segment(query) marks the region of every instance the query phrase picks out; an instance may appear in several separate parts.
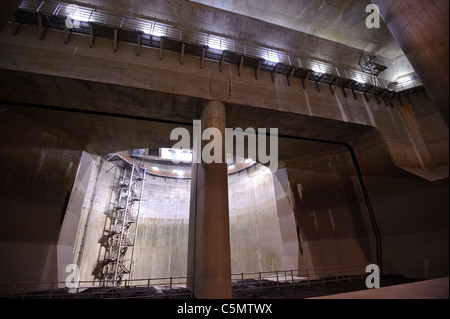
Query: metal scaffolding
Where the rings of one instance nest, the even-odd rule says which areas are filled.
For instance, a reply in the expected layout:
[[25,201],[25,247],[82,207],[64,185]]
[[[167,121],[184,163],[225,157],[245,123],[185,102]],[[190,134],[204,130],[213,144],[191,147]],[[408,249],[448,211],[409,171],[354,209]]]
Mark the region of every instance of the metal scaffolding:
[[121,176],[117,181],[116,190],[116,199],[112,210],[108,212],[104,230],[99,242],[102,248],[99,257],[97,266],[94,272],[96,279],[106,286],[120,286],[124,279],[132,280],[132,271],[134,251],[137,236],[138,224],[146,173],[146,168],[131,163],[122,158],[120,155],[114,154],[108,160],[115,159],[124,164]]

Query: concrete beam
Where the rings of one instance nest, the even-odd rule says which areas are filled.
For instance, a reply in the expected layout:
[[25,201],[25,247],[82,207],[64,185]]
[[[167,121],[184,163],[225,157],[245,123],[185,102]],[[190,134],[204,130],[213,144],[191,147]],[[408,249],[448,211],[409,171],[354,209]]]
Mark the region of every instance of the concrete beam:
[[225,56],[225,51],[223,51],[222,54],[219,64],[219,69],[221,73],[223,71],[223,67]]
[[[167,97],[173,95],[188,100],[205,99],[226,101],[228,105],[244,106],[249,108],[249,118],[262,119],[262,123],[248,123],[241,127],[276,127],[307,137],[350,142],[362,132],[355,132],[355,126],[367,126],[367,130],[375,125],[384,137],[394,160],[398,166],[421,171],[433,170],[432,176],[448,176],[448,128],[442,128],[442,122],[435,108],[426,98],[424,92],[416,94],[414,106],[402,99],[404,106],[415,114],[405,122],[395,110],[401,106],[399,99],[390,99],[394,109],[386,110],[373,99],[367,103],[364,99],[345,99],[345,91],[336,90],[333,96],[328,89],[319,91],[307,84],[305,90],[299,90],[302,79],[293,78],[290,86],[283,81],[273,85],[270,73],[258,69],[243,68],[239,77],[230,67],[220,72],[215,61],[204,60],[203,70],[198,67],[199,59],[185,54],[183,66],[179,64],[179,53],[166,51],[164,62],[158,63],[161,50],[142,47],[148,57],[144,60],[136,58],[136,44],[124,43],[120,50],[113,54],[110,39],[96,38],[95,54],[86,45],[86,37],[73,34],[69,45],[60,46],[61,33],[48,29],[45,40],[39,41],[36,36],[37,27],[24,25],[19,36],[12,36],[14,26],[10,25],[0,35],[0,70],[3,78],[2,83],[1,97],[6,100],[71,107],[81,109],[103,110],[157,117],[167,114],[160,106]],[[415,128],[430,145],[426,147],[407,134],[406,126]],[[266,120],[263,114],[271,111],[280,112]],[[426,112],[415,110],[421,105],[427,105]],[[188,108],[186,115],[192,120],[192,112]],[[137,94],[136,88],[147,92]],[[147,96],[162,96],[156,100]],[[152,101],[152,108],[148,104],[142,101]],[[110,91],[109,85],[115,86],[114,90]],[[184,116],[182,112],[174,118]],[[423,134],[431,130],[434,134]],[[387,105],[386,96],[382,98]],[[42,81],[49,81],[45,86]],[[361,93],[354,92],[356,97]]]
[[113,47],[113,52],[116,52],[118,47],[118,30],[116,29],[114,29]]
[[42,15],[40,14],[38,14],[38,36],[39,40],[42,40],[44,37],[46,30],[47,29],[43,27],[42,20]]
[[200,68],[203,69],[204,61],[207,48],[206,46],[202,48],[202,53],[200,61]]
[[183,42],[182,44],[180,56],[180,64],[182,65],[184,61],[185,49],[185,43]]
[[287,75],[287,81],[289,86],[291,86],[292,80],[294,75],[296,71],[296,68],[294,67],[292,67],[290,71],[290,73],[291,74]]
[[137,40],[136,55],[139,56],[140,56],[141,50],[141,33],[139,32],[137,36]]
[[275,83],[276,79],[276,78],[278,71],[279,64],[277,63],[274,68],[272,72],[271,73],[272,82]]
[[89,26],[90,30],[89,41],[89,47],[91,48],[93,47],[95,35],[94,34],[94,27],[92,23],[90,23]]
[[243,68],[244,56],[241,56],[240,61],[238,68],[238,74],[240,77],[242,69]]
[[260,69],[262,61],[260,60],[259,59],[258,64],[255,70],[255,79],[258,79],[260,71]]

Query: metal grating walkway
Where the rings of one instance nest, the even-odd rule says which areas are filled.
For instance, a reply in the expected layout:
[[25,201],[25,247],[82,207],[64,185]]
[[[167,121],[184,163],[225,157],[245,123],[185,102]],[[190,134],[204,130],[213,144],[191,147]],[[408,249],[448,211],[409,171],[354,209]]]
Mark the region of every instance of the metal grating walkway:
[[[170,25],[145,19],[127,16],[122,16],[91,8],[55,1],[24,0],[16,11],[15,18],[15,23],[39,25],[42,29],[47,28],[63,30],[68,34],[67,39],[72,32],[90,35],[92,39],[97,36],[136,44],[151,47],[193,55],[203,59],[208,59],[220,62],[222,68],[222,63],[231,63],[254,68],[257,76],[260,69],[272,72],[272,80],[279,74],[283,74],[287,76],[289,86],[293,77],[328,85],[332,94],[337,86],[341,87],[346,95],[351,91],[376,95],[378,101],[382,99],[389,100],[398,93],[406,90],[423,89],[421,81],[415,74],[407,78],[401,83],[386,81],[375,75],[359,71],[340,68],[324,62],[292,56],[284,52],[260,46],[252,46],[212,34],[181,29]],[[68,30],[66,23],[68,16],[73,27]]]

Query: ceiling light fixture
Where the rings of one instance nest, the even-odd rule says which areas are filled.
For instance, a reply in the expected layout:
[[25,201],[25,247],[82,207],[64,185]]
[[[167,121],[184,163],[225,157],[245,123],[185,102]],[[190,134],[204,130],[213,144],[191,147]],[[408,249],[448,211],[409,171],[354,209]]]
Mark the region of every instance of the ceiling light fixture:
[[280,62],[279,54],[276,52],[271,51],[267,51],[267,59],[269,62],[278,63]]

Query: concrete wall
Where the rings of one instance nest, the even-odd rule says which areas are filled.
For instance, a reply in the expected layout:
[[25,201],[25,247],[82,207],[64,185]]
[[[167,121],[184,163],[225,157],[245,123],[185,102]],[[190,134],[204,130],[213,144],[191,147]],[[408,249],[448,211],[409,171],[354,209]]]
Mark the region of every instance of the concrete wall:
[[344,149],[338,152],[312,155],[308,158],[299,159],[297,168],[288,169],[288,175],[292,185],[292,191],[295,202],[295,213],[299,227],[300,245],[299,268],[314,268],[343,265],[376,263],[375,247],[372,239],[373,235],[364,201],[355,175],[349,154]]
[[58,282],[65,282],[66,278],[69,274],[66,270],[67,265],[77,263],[78,256],[76,247],[81,243],[82,238],[79,238],[78,226],[82,215],[86,205],[88,187],[93,174],[95,171],[95,160],[90,154],[83,152],[79,163],[76,177],[73,185],[71,194],[68,202],[66,211],[57,244],[58,272]]
[[[394,100],[395,108],[377,104],[373,95],[368,103],[359,93],[356,101],[351,94],[346,98],[339,88],[333,96],[325,85],[319,93],[313,83],[307,82],[304,91],[299,79],[294,79],[291,86],[287,85],[285,77],[279,75],[273,84],[270,72],[262,72],[256,81],[252,68],[245,68],[239,77],[235,65],[227,65],[221,73],[216,62],[205,61],[204,68],[200,70],[198,58],[185,56],[183,66],[179,63],[180,55],[174,52],[164,52],[164,57],[160,62],[157,50],[143,48],[141,56],[136,58],[134,44],[119,43],[119,50],[113,53],[111,40],[97,38],[91,50],[86,37],[72,35],[69,45],[64,45],[62,33],[48,30],[43,40],[38,40],[36,27],[24,25],[17,36],[12,36],[13,26],[9,25],[2,30],[0,40],[1,98],[17,102],[26,102],[157,118],[174,119],[188,122],[195,118],[199,99],[217,98],[227,102],[227,122],[232,127],[279,127],[284,134],[349,142],[361,139],[360,132],[376,128],[381,140],[367,140],[357,145],[360,160],[383,236],[386,258],[396,265],[398,272],[413,275],[424,274],[423,259],[428,259],[430,276],[448,273],[448,130],[441,115],[423,92],[413,94],[410,102],[404,97]],[[29,280],[56,278],[57,245],[65,202],[76,171],[75,164],[85,146],[74,137],[81,137],[90,142],[97,142],[94,149],[104,152],[119,145],[148,146],[150,136],[153,145],[167,141],[169,134],[158,133],[138,136],[126,132],[140,132],[142,126],[130,121],[126,126],[117,124],[117,130],[109,121],[75,121],[69,126],[62,125],[62,116],[50,123],[45,121],[50,112],[42,112],[42,121],[33,121],[25,116],[2,109],[1,164],[3,220],[1,236],[3,248],[2,273],[8,280]],[[308,199],[304,205],[304,219],[297,218],[299,226],[309,231],[301,232],[310,248],[317,265],[366,259],[365,238],[370,242],[371,235],[352,231],[364,224],[356,218],[365,215],[357,198],[357,189],[349,187],[354,175],[322,168],[312,171],[295,165],[288,173],[289,178],[296,171],[312,178],[291,185],[307,183],[304,194]],[[284,232],[271,224],[272,237],[268,242],[287,243]],[[109,204],[102,201],[93,220],[100,228]],[[344,243],[362,251],[355,256],[344,251]],[[113,196],[107,188],[95,201]],[[433,183],[405,174],[404,170],[427,179]],[[90,240],[98,241],[97,230],[90,234]],[[275,194],[277,209],[282,197]],[[323,191],[329,195],[324,203]]]
[[299,268],[299,245],[298,228],[299,226],[295,216],[295,203],[293,197],[292,198],[291,184],[289,180],[288,172],[286,168],[280,168],[273,176],[273,181],[277,207],[277,214],[276,219],[278,220],[283,247],[282,252],[283,259],[282,260],[282,270],[293,270]]
[[[268,168],[259,165],[229,176],[230,234],[231,239],[232,273],[265,271],[285,269],[296,269],[298,245],[295,232],[295,226],[283,224],[278,211],[274,185],[274,177]],[[186,276],[190,194],[190,180],[164,178],[148,175],[144,187],[144,199],[141,205],[140,218],[134,256],[133,279],[179,276]],[[121,168],[110,163],[103,165],[86,234],[86,242],[80,267],[81,280],[93,280],[92,271],[97,263],[100,247],[99,242],[106,219],[105,212],[111,209],[115,196],[114,184],[120,175]],[[78,227],[78,237],[81,238],[89,209],[89,202],[93,194],[95,179],[91,178],[83,216]],[[290,226],[293,236],[287,238],[282,229]],[[293,222],[293,213],[291,208],[289,212]]]
[[[267,271],[298,268],[296,257],[298,246],[296,239],[294,245],[285,237],[289,232],[285,230],[286,226],[279,214],[289,214],[293,218],[292,210],[286,212],[279,208],[276,187],[278,181],[268,168],[259,165],[248,170],[229,176],[230,233],[231,241],[232,273]],[[291,222],[291,226],[295,232],[295,227]]]
[[[381,232],[383,252],[383,261],[390,264],[390,272],[402,274],[409,277],[420,278],[435,278],[448,275],[449,265],[449,250],[448,215],[449,205],[448,194],[449,190],[448,179],[431,182],[423,179],[402,169],[396,168],[388,157],[380,157],[379,149],[385,146],[377,137],[371,136],[364,139],[354,145],[374,211]],[[429,148],[437,151],[446,151],[447,147]]]
[[189,216],[190,194],[190,180],[174,179],[148,176],[146,180],[144,191],[144,200],[141,207],[140,222],[139,221],[137,242],[135,248],[135,263],[133,273],[133,278],[139,278],[181,276],[186,276],[187,256]]
[[83,147],[80,142],[58,130],[33,120],[3,107],[0,112],[0,217],[2,221],[0,225],[0,248],[2,252],[0,259],[0,282],[29,281],[57,281],[58,261],[60,251],[56,249],[64,218],[71,218],[71,213],[66,214],[66,206],[68,202]]
[[[95,268],[99,259],[100,247],[99,241],[102,236],[104,227],[107,220],[107,214],[113,209],[117,194],[117,188],[115,187],[121,175],[122,169],[113,162],[106,163],[101,166],[99,164],[99,159],[97,159],[97,168],[99,176],[98,181],[95,179],[91,179],[86,191],[88,198],[83,214],[78,225],[78,239],[74,254],[74,263],[76,263],[81,250],[81,259],[79,263],[80,271],[80,281],[90,281],[94,279],[93,271]],[[83,248],[80,247],[81,239],[84,235],[85,239],[85,244]]]
[[448,212],[448,179],[434,182],[425,181],[411,174],[401,171],[388,176],[371,176],[365,178],[369,190],[376,215],[382,234],[383,260],[389,264],[391,272],[414,278],[437,278],[449,275],[449,238],[448,225],[449,221]]

